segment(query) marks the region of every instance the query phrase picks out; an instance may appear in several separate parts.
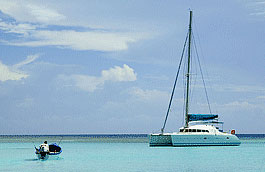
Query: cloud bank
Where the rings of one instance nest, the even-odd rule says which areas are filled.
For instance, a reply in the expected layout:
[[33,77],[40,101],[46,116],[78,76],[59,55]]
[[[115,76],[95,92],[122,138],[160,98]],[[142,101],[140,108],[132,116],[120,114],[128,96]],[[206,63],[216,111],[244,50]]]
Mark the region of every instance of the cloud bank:
[[131,43],[137,41],[136,36],[135,38],[125,33],[110,33],[95,31],[80,32],[72,30],[53,31],[44,30],[40,31],[33,31],[30,35],[26,41],[18,39],[16,40],[5,42],[9,45],[22,46],[34,47],[47,46],[55,46],[58,48],[66,48],[76,50],[84,50],[107,51],[117,51],[124,50],[128,49],[128,43]]
[[144,90],[140,88],[136,87],[135,87],[131,89],[129,93],[136,99],[141,101],[145,101],[149,102],[156,101],[167,100],[169,96],[168,92],[157,90],[156,89],[152,90]]
[[[73,28],[75,25],[68,21],[66,16],[51,8],[41,5],[28,2],[12,1],[14,2],[0,2],[0,10],[5,15],[12,19],[11,21],[0,17],[0,29],[7,34],[12,34],[12,39],[0,39],[0,41],[4,44],[16,46],[39,47],[46,46],[54,46],[58,48],[64,48],[76,50],[113,51],[128,50],[128,44],[135,42],[146,37],[143,34],[109,30],[106,28],[102,29],[94,28],[90,28],[79,26],[83,31],[78,30]],[[61,26],[64,26],[62,30]]]
[[132,68],[125,64],[124,63],[123,67],[116,66],[107,70],[102,70],[101,75],[100,77],[91,76],[85,75],[69,75],[71,76],[64,75],[60,75],[58,76],[59,80],[63,81],[66,86],[74,86],[79,89],[85,91],[90,92],[94,92],[95,90],[103,88],[104,85],[106,81],[117,82],[123,82],[134,81],[137,79],[137,75]]

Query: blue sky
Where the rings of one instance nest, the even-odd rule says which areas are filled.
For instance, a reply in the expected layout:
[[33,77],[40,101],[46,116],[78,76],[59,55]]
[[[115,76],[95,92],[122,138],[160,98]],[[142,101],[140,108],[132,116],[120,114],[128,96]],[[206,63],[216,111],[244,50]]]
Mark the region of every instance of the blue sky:
[[[0,120],[0,134],[74,134],[97,133],[145,133],[158,132],[162,126],[187,30],[190,7],[194,12],[194,36],[197,43],[210,100],[214,113],[220,114],[220,120],[225,121],[224,130],[236,129],[238,133],[265,133],[265,56],[264,52],[265,42],[265,0],[255,0],[213,1],[209,0],[199,1],[194,0],[186,1],[161,0],[129,1],[116,0],[112,1],[88,1],[84,0],[72,1],[48,1],[0,0],[0,107],[1,111]],[[177,88],[166,131],[175,131],[183,125],[183,95],[182,76]],[[208,113],[205,99],[201,92],[201,84],[197,76],[198,68],[194,68],[193,72],[197,82],[193,84],[194,88],[190,112],[197,113]]]

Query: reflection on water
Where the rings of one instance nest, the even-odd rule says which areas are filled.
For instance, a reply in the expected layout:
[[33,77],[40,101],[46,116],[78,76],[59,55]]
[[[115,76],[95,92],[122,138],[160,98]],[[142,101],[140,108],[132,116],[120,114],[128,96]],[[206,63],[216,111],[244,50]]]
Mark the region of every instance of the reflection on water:
[[52,156],[51,154],[51,157],[50,155],[48,159],[39,159],[36,157],[37,158],[28,159],[24,159],[24,161],[40,161],[53,160],[63,160],[63,158],[58,156]]
[[37,157],[36,159],[25,159],[25,161],[38,161]]

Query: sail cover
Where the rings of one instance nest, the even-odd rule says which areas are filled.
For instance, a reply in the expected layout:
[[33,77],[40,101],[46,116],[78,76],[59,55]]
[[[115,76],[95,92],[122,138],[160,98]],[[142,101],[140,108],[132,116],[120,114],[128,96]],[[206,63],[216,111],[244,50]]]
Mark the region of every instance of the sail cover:
[[188,120],[191,121],[199,121],[203,120],[201,121],[208,120],[212,120],[219,117],[218,116],[217,114],[188,114]]

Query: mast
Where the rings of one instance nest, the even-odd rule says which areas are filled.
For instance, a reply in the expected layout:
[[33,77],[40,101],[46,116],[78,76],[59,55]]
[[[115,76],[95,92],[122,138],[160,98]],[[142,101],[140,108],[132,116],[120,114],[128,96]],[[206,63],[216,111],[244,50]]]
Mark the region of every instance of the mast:
[[186,102],[185,117],[185,127],[188,127],[188,122],[189,122],[188,118],[189,106],[189,93],[190,77],[190,66],[191,50],[191,40],[192,24],[192,11],[190,11],[190,15],[189,28],[189,33],[188,48],[188,67],[186,77],[187,77],[186,90]]

